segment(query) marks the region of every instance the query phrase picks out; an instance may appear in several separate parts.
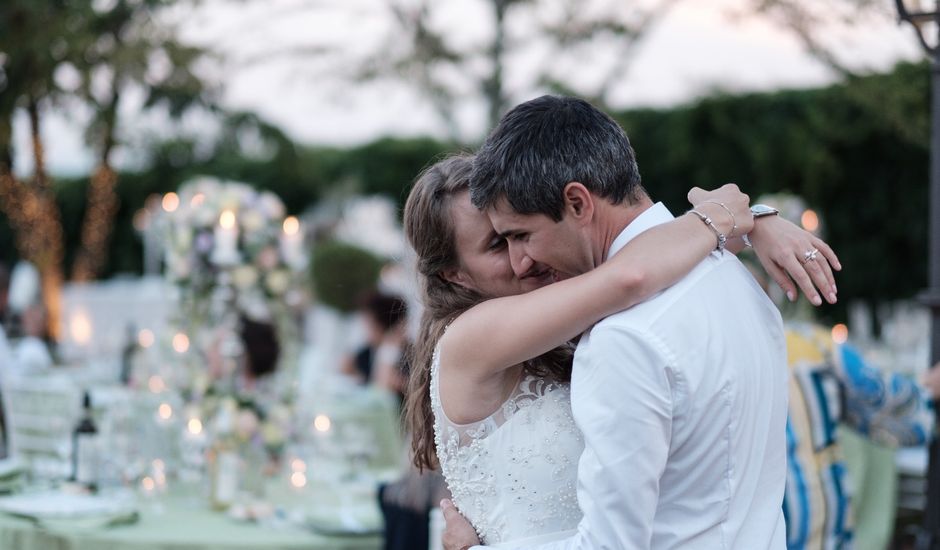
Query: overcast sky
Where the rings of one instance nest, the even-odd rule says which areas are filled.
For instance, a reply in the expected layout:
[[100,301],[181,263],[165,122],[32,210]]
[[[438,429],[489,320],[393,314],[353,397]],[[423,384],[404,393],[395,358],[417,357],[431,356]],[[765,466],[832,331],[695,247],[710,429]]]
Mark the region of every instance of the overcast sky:
[[[231,62],[282,46],[338,44],[345,42],[367,48],[382,27],[378,0],[335,0],[333,8],[303,11],[291,9],[301,0],[239,2],[207,0],[200,12],[175,14],[184,21],[184,39],[217,48],[231,61],[212,77],[222,85],[222,103],[229,107],[255,111],[303,143],[345,145],[365,142],[381,136],[445,135],[444,128],[427,102],[404,86],[335,83],[313,69],[309,60],[276,59],[254,64]],[[645,40],[627,75],[614,90],[612,101],[616,107],[667,106],[687,102],[714,91],[746,91],[815,86],[832,82],[835,76],[805,53],[793,36],[759,19],[736,20],[728,15],[745,0],[683,0],[665,17]],[[834,30],[832,39],[848,64],[873,69],[889,69],[897,60],[921,57],[911,30],[886,19],[859,28]],[[44,128],[48,164],[53,174],[87,173],[93,161],[78,129],[85,114],[66,104],[47,117]],[[461,22],[456,27],[470,40],[487,30],[480,0],[448,0],[446,17]],[[478,139],[486,132],[482,105],[469,101],[457,111],[465,139]],[[170,133],[158,114],[141,118],[133,101],[124,107],[125,135],[131,136],[144,127]],[[18,172],[29,172],[30,165],[26,116],[16,118]],[[511,88],[514,74],[522,74],[530,60],[523,56],[510,63],[507,79]],[[133,163],[133,148],[122,150],[121,164]],[[186,121],[188,129],[199,128],[205,120],[195,117]],[[349,4],[360,6],[350,16]],[[527,99],[523,92],[514,100]]]

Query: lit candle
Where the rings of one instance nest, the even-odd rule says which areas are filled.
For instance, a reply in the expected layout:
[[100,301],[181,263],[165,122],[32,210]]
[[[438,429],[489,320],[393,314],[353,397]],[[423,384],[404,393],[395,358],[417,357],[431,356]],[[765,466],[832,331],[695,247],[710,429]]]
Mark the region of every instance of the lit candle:
[[212,261],[217,264],[222,265],[231,265],[239,262],[239,257],[237,247],[239,230],[237,226],[235,213],[230,210],[224,210],[220,216],[219,222],[214,231],[214,248],[212,256]]
[[294,488],[299,490],[306,486],[307,482],[307,478],[305,473],[297,471],[292,473],[290,477],[291,484]]
[[79,310],[72,315],[70,325],[70,333],[75,343],[83,347],[90,343],[92,336],[92,326],[91,321],[85,311]]
[[324,434],[330,431],[331,426],[331,422],[329,417],[325,415],[321,414],[315,417],[314,422],[314,428],[316,433]]
[[293,216],[288,216],[283,223],[283,229],[280,241],[281,253],[287,264],[291,267],[297,269],[302,268],[304,257],[302,245],[303,237],[299,220]]

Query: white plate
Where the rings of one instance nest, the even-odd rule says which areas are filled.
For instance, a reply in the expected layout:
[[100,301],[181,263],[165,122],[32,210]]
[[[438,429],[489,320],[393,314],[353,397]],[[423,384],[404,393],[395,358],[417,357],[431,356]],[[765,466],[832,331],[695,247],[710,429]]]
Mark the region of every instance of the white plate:
[[92,495],[68,494],[56,491],[18,495],[0,498],[0,511],[13,514],[35,518],[40,520],[49,519],[68,519],[101,516],[117,516],[134,513],[135,508],[133,502],[127,498],[116,498],[112,495],[107,497]]

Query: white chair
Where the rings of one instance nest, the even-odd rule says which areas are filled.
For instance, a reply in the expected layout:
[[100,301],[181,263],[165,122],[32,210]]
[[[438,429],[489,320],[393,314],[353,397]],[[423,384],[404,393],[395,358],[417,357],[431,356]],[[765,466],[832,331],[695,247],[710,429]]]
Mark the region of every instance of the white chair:
[[2,399],[7,432],[8,453],[10,457],[18,458],[28,464],[34,475],[45,478],[62,478],[69,475],[71,468],[71,433],[80,413],[81,403],[80,390],[70,378],[58,374],[32,377],[6,377],[2,383]]
[[441,507],[435,507],[430,510],[429,541],[429,550],[443,550],[443,545],[442,538],[445,527],[445,523],[443,513]]

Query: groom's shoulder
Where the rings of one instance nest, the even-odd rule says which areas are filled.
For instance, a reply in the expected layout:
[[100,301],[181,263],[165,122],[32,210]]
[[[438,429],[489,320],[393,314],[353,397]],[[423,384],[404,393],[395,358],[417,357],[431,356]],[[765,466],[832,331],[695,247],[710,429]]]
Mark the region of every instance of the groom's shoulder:
[[655,324],[660,324],[664,318],[682,317],[705,307],[707,303],[718,301],[736,301],[742,286],[757,286],[753,279],[737,258],[730,254],[719,255],[713,254],[703,260],[688,274],[673,285],[632,308],[611,315],[596,324],[594,328],[630,328],[641,331]]

